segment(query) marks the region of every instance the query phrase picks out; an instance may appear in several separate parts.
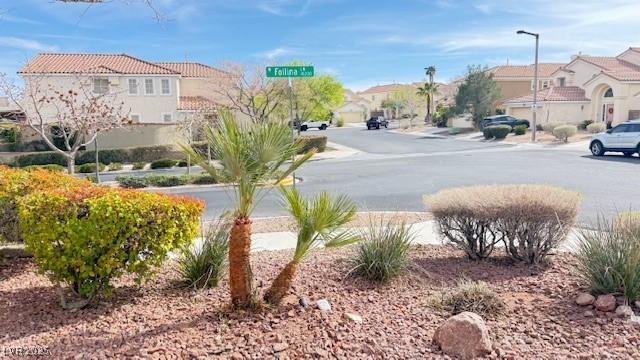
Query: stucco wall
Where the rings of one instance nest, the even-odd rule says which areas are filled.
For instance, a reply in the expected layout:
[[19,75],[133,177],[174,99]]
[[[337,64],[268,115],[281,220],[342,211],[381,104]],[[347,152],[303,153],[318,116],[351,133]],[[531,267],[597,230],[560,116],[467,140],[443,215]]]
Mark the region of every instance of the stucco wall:
[[[539,108],[537,112],[537,124],[543,124],[548,122],[567,123],[578,124],[585,120],[590,119],[589,115],[590,111],[589,103],[558,103],[550,102],[548,103],[539,104]],[[532,121],[532,113],[529,106],[524,107],[520,106],[516,107],[512,106],[507,108],[507,114],[517,118],[524,119]]]
[[626,61],[633,63],[637,65],[640,65],[640,53],[633,51],[626,51],[626,52],[620,55],[620,58]]
[[516,97],[526,95],[531,93],[531,84],[530,80],[506,81],[508,80],[496,80],[496,82],[501,91],[501,96],[499,101],[502,101]]

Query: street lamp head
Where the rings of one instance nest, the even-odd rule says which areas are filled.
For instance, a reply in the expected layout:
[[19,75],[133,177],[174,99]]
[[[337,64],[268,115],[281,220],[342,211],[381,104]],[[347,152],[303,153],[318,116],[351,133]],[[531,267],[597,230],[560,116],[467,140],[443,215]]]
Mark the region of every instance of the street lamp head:
[[536,37],[537,37],[540,35],[536,33],[532,33],[527,31],[521,30],[519,30],[515,33],[519,34],[523,34],[530,35]]

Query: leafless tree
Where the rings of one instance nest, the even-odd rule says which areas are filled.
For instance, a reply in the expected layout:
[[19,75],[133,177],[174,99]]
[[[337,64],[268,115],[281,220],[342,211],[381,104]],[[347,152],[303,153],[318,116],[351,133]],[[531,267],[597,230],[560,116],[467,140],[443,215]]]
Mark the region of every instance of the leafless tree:
[[[189,145],[198,137],[198,134],[202,134],[205,128],[215,126],[217,119],[217,109],[211,108],[196,109],[187,114],[177,122],[178,130],[182,132]],[[211,163],[211,150],[208,140],[207,143],[207,154],[206,154],[208,162]],[[191,160],[191,156],[187,153],[187,174],[190,174]]]
[[[140,2],[147,6],[153,13],[155,19],[159,22],[166,20],[166,18],[162,12],[157,8],[152,0],[120,0],[125,3]],[[63,3],[79,3],[91,5],[96,4],[100,4],[109,3],[113,0],[54,0]]]
[[[74,173],[76,155],[80,149],[92,143],[101,132],[120,127],[128,123],[127,114],[124,110],[124,104],[118,101],[118,94],[108,91],[97,93],[92,90],[90,77],[78,75],[70,85],[63,88],[54,86],[48,82],[45,76],[30,76],[22,87],[18,86],[5,75],[0,74],[0,91],[6,95],[18,108],[23,114],[21,122],[37,133],[51,150],[63,155],[66,159],[69,173]],[[62,140],[64,149],[58,148],[54,143],[54,137]]]

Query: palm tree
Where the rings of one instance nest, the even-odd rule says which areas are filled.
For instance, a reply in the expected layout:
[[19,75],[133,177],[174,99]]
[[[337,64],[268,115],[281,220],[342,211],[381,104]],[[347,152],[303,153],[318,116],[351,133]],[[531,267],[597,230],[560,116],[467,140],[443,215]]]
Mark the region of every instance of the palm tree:
[[285,123],[268,121],[257,123],[239,124],[228,111],[220,111],[220,121],[216,129],[208,127],[205,131],[214,158],[219,160],[221,168],[212,165],[189,145],[181,145],[185,152],[190,155],[217,181],[231,183],[234,195],[235,207],[229,241],[229,269],[231,300],[232,306],[238,308],[248,308],[253,302],[252,273],[250,263],[251,235],[251,223],[250,216],[257,204],[272,187],[263,185],[273,179],[278,183],[287,177],[315,153],[315,148],[309,151],[287,165],[284,171],[280,171],[287,161],[292,159],[301,147],[300,142],[291,139],[291,130]]
[[434,82],[434,78],[436,71],[436,67],[431,65],[426,68],[425,67],[426,75],[430,76],[429,77],[429,83],[433,83]]
[[343,246],[358,241],[359,237],[347,230],[338,231],[339,227],[350,221],[356,213],[356,206],[347,196],[330,197],[325,191],[310,199],[303,199],[297,190],[281,187],[284,203],[290,213],[296,222],[298,230],[297,243],[293,259],[284,267],[265,294],[263,299],[272,304],[278,304],[290,289],[297,267],[311,249],[322,244],[327,248]]
[[431,106],[433,98],[438,94],[439,94],[438,89],[438,84],[434,83],[426,82],[422,87],[418,87],[416,94],[426,98],[427,106],[427,114],[425,118],[425,122],[431,122],[431,110],[432,106]]

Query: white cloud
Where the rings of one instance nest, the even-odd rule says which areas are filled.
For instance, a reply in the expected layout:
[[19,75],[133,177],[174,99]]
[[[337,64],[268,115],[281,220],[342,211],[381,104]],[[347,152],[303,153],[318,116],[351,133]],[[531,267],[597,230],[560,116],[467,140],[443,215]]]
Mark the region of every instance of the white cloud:
[[14,37],[0,36],[0,47],[12,48],[15,49],[35,51],[42,52],[53,52],[58,51],[58,47],[50,45],[44,44],[38,41],[29,39]]
[[293,55],[296,52],[292,49],[291,49],[283,47],[279,47],[277,48],[276,48],[255,54],[254,56],[262,58],[265,58],[270,60],[285,56]]

